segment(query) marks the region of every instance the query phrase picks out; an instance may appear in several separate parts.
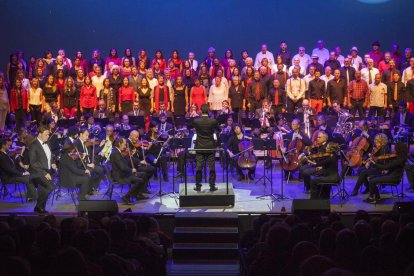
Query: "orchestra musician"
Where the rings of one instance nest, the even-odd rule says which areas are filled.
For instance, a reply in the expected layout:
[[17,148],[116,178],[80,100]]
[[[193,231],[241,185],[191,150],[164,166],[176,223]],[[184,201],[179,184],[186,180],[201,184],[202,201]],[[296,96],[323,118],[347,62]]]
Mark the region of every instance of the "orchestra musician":
[[271,116],[271,107],[269,103],[269,100],[265,99],[262,101],[262,105],[261,108],[257,109],[256,108],[255,118],[258,119],[259,119],[261,126],[262,132],[268,132],[268,128],[272,127],[272,126],[274,123],[274,117]]
[[50,104],[48,103],[45,104],[45,112],[42,117],[42,123],[43,121],[46,125],[49,118],[53,118],[55,121],[56,122],[59,120],[64,118],[62,113],[58,108],[58,106],[56,102],[51,102]]
[[30,201],[36,200],[37,197],[35,188],[32,182],[30,181],[29,176],[30,174],[28,170],[21,171],[17,168],[15,163],[9,155],[9,150],[12,143],[11,139],[7,138],[2,138],[4,139],[0,139],[0,177],[2,184],[10,184],[21,183],[25,184],[27,189],[26,198],[27,202],[32,202]]
[[[246,138],[242,131],[241,126],[237,124],[235,124],[232,129],[233,130],[233,134],[229,139],[227,142],[227,153],[228,153],[231,160],[230,162],[233,162],[236,168],[238,176],[238,181],[242,181],[245,177],[241,168],[238,161],[240,154],[239,144],[243,142]],[[255,171],[255,166],[253,167],[248,169],[248,177],[251,181],[252,180],[254,179]],[[254,156],[253,150],[254,149],[245,149],[250,151]]]
[[91,170],[88,168],[83,168],[81,169],[78,165],[76,160],[81,156],[76,152],[75,145],[67,143],[63,148],[63,152],[62,156],[59,161],[60,178],[60,182],[61,186],[71,189],[74,189],[78,186],[80,186],[78,197],[78,200],[86,200],[86,194],[91,190],[90,184]]
[[[311,189],[311,175],[315,175],[314,174],[319,171],[318,166],[312,163],[308,164],[300,167],[300,175],[303,177],[305,189],[306,189],[307,193],[311,192],[310,187]],[[328,140],[328,135],[324,131],[320,131],[316,139],[315,144],[316,150],[317,151],[312,154],[319,154],[326,153],[327,144]],[[307,154],[303,153],[299,156],[304,156]],[[293,125],[292,124],[292,129],[294,129]],[[317,165],[321,166],[323,165],[319,164]]]
[[109,118],[112,119],[112,113],[106,106],[105,100],[102,99],[98,101],[98,109],[93,112],[93,117],[99,119]]
[[98,158],[100,158],[100,161],[105,161],[109,160],[109,157],[112,151],[112,144],[115,139],[116,139],[117,135],[114,131],[114,126],[110,124],[108,124],[105,128],[105,132],[102,132],[98,137],[99,140],[101,140],[98,151]]
[[159,118],[161,114],[165,114],[167,118],[173,118],[173,113],[167,110],[164,102],[160,102],[159,105],[159,111],[154,113],[152,116],[154,117],[152,118]]
[[170,123],[167,122],[167,117],[165,113],[161,113],[159,117],[159,122],[158,129],[160,132],[161,133],[167,132],[167,133],[173,130],[174,128],[174,126]]
[[40,126],[38,129],[38,133],[37,137],[30,146],[29,153],[30,165],[29,169],[30,177],[30,181],[37,185],[38,193],[37,202],[33,212],[40,214],[46,214],[47,212],[45,208],[47,200],[50,194],[53,190],[55,185],[54,186],[52,175],[52,170],[56,171],[56,164],[52,163],[52,154],[48,144],[46,143],[48,139],[50,134],[48,129],[44,126]]
[[131,130],[131,127],[129,123],[129,119],[128,115],[124,114],[122,117],[122,122],[119,127],[119,130],[123,131],[126,130]]
[[414,127],[414,114],[413,114],[407,110],[407,103],[403,101],[400,101],[398,107],[398,112],[395,112],[394,115],[391,120],[390,124],[392,128],[400,126],[403,126]]
[[[340,149],[338,144],[331,142],[329,142],[326,147],[326,153],[322,154],[318,154],[323,157],[314,159],[314,164],[316,172],[316,175],[311,177],[310,186],[311,192],[310,199],[329,199],[331,189],[331,185],[323,185],[323,183],[339,183],[340,179],[338,173],[338,158],[337,154]],[[315,156],[318,156],[316,153]]]
[[128,116],[145,116],[145,111],[141,109],[140,108],[139,102],[134,102],[133,105],[133,110],[128,113]]
[[[131,132],[127,141],[133,163],[135,168],[136,168],[137,172],[141,172],[145,173],[145,177],[148,184],[150,178],[155,174],[155,168],[146,162],[144,157],[145,157],[144,147],[146,142],[149,143],[146,141],[141,141],[139,140],[140,136],[139,137],[139,132],[135,130],[131,131]],[[146,192],[144,193],[148,193],[148,186]]]
[[325,116],[323,115],[318,115],[317,120],[316,119],[317,124],[315,129],[313,133],[311,139],[313,143],[316,139],[317,135],[319,131],[323,131],[328,134],[328,140],[331,140],[332,138],[332,134],[333,132],[329,125],[327,125]]
[[[386,135],[382,133],[380,133],[375,136],[374,141],[374,145],[363,165],[359,168],[358,173],[358,178],[354,188],[350,196],[356,196],[361,186],[364,185],[365,189],[362,194],[368,193],[368,178],[371,176],[381,174],[381,170],[375,167],[370,165],[370,159],[389,154],[390,151],[388,145],[388,139]],[[379,161],[378,163],[384,164],[384,162]]]
[[377,185],[377,184],[382,183],[400,183],[402,176],[403,178],[404,166],[408,156],[408,149],[406,143],[397,143],[395,146],[395,157],[386,160],[385,164],[376,163],[373,159],[372,165],[378,169],[381,170],[381,174],[370,177],[368,181],[369,185],[369,194],[368,198],[363,201],[365,202],[375,204],[381,201],[381,199]]
[[[87,194],[93,194],[93,190],[95,190],[99,188],[101,180],[103,179],[104,174],[103,168],[98,164],[98,159],[95,158],[93,148],[98,141],[99,140],[92,139],[92,145],[90,146],[87,145],[89,141],[88,140],[90,134],[88,130],[84,128],[82,128],[79,133],[79,138],[74,142],[78,152],[82,155],[81,157],[83,161],[78,161],[78,166],[82,168],[84,163],[85,165],[86,169],[90,170],[91,174],[89,186],[91,189]],[[95,152],[98,154],[98,151]]]
[[69,143],[72,144],[78,139],[79,135],[79,128],[75,126],[70,126],[67,131],[67,134],[63,142],[63,144]]
[[218,189],[215,185],[216,180],[215,165],[215,154],[216,142],[214,138],[215,131],[219,131],[219,127],[216,119],[212,118],[209,118],[209,108],[207,104],[203,104],[201,107],[202,115],[201,117],[194,120],[193,124],[197,137],[195,144],[195,149],[205,149],[202,151],[196,151],[196,185],[194,189],[196,191],[201,191],[202,170],[205,160],[207,160],[207,165],[209,166],[210,174],[209,179],[210,191],[215,191]]
[[228,100],[223,100],[222,105],[222,109],[218,112],[217,116],[233,114],[233,112],[230,108],[230,106]]
[[194,104],[191,104],[190,109],[186,114],[186,118],[195,118],[200,116],[201,115],[198,111],[198,105],[196,103],[192,103]]
[[[161,169],[164,181],[167,182],[169,181],[168,176],[167,160],[168,158],[165,150],[166,142],[169,137],[168,134],[159,132],[159,126],[154,122],[150,122],[150,130],[144,138],[144,139],[150,143],[146,151],[146,161],[153,166]],[[163,151],[159,158],[157,159],[162,149]],[[161,116],[165,118],[165,115]],[[156,173],[154,177],[157,177]]]
[[127,204],[131,204],[131,198],[136,198],[134,199],[141,200],[148,199],[143,193],[147,184],[144,177],[139,175],[135,175],[137,172],[135,168],[131,168],[128,164],[127,160],[123,157],[122,152],[126,150],[127,146],[126,140],[123,138],[117,138],[113,143],[113,148],[112,152],[110,156],[110,160],[112,165],[112,176],[115,181],[121,184],[132,184],[131,188],[122,198],[123,203]]

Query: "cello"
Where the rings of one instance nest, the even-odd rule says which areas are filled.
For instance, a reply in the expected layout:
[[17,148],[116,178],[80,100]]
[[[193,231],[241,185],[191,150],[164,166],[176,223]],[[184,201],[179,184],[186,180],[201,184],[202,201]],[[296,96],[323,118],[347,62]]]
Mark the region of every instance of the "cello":
[[242,169],[250,169],[255,167],[257,162],[256,158],[253,152],[253,144],[251,141],[247,141],[246,139],[245,132],[243,132],[243,139],[238,145],[239,153],[234,156],[238,156],[238,166]]
[[302,139],[297,138],[295,134],[293,135],[295,136],[289,144],[288,146],[287,153],[284,158],[282,164],[282,168],[286,171],[292,172],[296,170],[298,168],[299,164],[299,154],[301,150],[302,150],[304,145]]
[[351,146],[349,150],[346,154],[346,157],[348,162],[348,166],[351,167],[357,167],[361,165],[363,160],[363,156],[364,154],[368,149],[370,145],[369,141],[368,140],[365,136],[361,134],[360,137],[356,137],[352,142]]

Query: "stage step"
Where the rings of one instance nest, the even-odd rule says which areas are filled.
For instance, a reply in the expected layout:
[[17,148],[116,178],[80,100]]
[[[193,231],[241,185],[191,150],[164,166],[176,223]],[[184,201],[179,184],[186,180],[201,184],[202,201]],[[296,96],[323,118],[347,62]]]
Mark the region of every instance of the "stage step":
[[226,276],[236,276],[240,275],[240,266],[238,262],[231,261],[227,261],[217,262],[209,260],[205,262],[199,261],[188,261],[184,263],[180,261],[172,261],[168,263],[167,268],[167,276],[193,276],[195,275],[200,276],[211,276],[215,275]]
[[194,213],[180,212],[176,214],[175,223],[173,253],[173,259],[176,260],[238,260],[239,256],[238,239],[239,241],[238,216],[236,213]]

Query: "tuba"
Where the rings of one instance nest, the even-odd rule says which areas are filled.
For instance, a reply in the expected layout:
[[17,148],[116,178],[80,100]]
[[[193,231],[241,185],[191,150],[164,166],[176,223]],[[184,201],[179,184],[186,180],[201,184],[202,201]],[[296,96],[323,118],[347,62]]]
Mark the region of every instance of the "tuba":
[[352,132],[354,126],[352,122],[352,115],[348,112],[344,110],[340,110],[339,112],[338,110],[338,121],[335,128],[333,132],[333,136],[341,137],[346,141],[348,141]]

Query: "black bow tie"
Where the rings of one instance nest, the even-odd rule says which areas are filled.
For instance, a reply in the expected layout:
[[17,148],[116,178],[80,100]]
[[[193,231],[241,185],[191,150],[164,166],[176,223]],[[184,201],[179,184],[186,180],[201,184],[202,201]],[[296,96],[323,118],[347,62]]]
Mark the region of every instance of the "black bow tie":
[[47,145],[47,142],[43,142],[42,145]]

